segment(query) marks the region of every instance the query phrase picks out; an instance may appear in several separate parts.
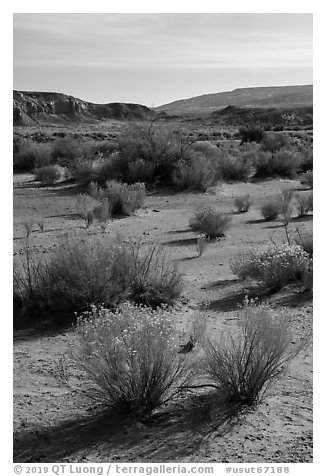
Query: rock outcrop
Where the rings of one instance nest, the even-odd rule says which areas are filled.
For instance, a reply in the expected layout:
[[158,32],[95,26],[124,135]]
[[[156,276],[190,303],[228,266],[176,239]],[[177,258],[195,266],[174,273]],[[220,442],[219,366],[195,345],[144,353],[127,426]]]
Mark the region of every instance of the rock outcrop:
[[44,123],[83,122],[90,122],[107,119],[128,120],[144,120],[153,118],[157,114],[152,110],[144,105],[121,103],[97,104],[84,101],[77,98],[60,93],[44,92],[32,92],[18,91],[14,90],[13,95],[13,119],[14,125],[28,125]]

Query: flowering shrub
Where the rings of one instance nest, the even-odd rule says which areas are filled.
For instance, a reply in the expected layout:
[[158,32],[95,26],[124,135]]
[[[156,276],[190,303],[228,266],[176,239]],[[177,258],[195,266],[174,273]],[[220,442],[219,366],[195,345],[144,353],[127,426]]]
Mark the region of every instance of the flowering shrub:
[[148,308],[135,306],[129,303],[125,303],[115,311],[95,307],[89,312],[82,315],[78,320],[75,329],[77,341],[73,346],[73,360],[79,369],[83,371],[87,381],[83,385],[83,390],[92,398],[107,406],[121,407],[126,411],[131,412],[135,418],[149,417],[154,410],[172,397],[189,378],[191,374],[189,359],[178,353],[179,345],[176,338],[175,319],[172,313],[165,309],[154,311]]
[[205,351],[204,366],[208,375],[216,385],[219,391],[224,393],[224,398],[228,401],[249,405],[256,403],[266,392],[276,380],[280,378],[293,358],[302,348],[301,344],[293,346],[292,342],[293,338],[287,320],[282,315],[274,316],[266,306],[248,306],[240,317],[239,329],[230,328],[221,335],[218,341],[209,339],[204,347]]
[[189,223],[190,228],[194,231],[198,231],[206,235],[207,237],[212,239],[224,236],[225,232],[229,227],[231,222],[231,218],[228,214],[222,213],[210,207],[205,207],[200,209],[195,212],[194,216],[190,218]]
[[304,270],[309,260],[309,255],[301,246],[292,244],[293,245],[285,244],[278,247],[274,245],[267,245],[260,249],[253,249],[239,254],[231,263],[232,272],[242,278],[250,277],[261,281],[274,290],[280,289],[293,280],[300,279],[302,271]]

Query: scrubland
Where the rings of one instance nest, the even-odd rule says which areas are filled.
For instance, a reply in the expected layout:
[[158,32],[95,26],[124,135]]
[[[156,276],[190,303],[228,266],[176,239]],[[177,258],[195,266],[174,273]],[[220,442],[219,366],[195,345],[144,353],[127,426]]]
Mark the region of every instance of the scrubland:
[[112,122],[99,126],[16,128],[14,134],[14,462],[103,462],[118,460],[125,462],[312,462],[312,300],[313,278],[312,202],[313,174],[312,132],[308,131],[265,131],[258,127],[217,129],[167,121],[135,124]]

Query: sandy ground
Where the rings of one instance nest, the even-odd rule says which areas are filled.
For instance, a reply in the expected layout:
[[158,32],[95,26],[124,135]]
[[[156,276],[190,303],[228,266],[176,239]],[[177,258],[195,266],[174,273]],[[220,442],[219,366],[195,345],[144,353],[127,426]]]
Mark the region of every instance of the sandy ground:
[[[205,410],[212,397],[205,393],[187,393],[159,412],[150,424],[130,423],[121,415],[105,413],[76,392],[68,388],[56,378],[56,362],[66,353],[72,332],[68,330],[53,332],[30,330],[14,330],[14,462],[21,462],[174,462],[312,462],[312,342],[294,360],[286,376],[277,383],[262,404],[235,420],[227,417],[218,407],[213,415]],[[161,243],[184,275],[185,284],[184,295],[177,314],[186,333],[187,325],[195,314],[201,313],[208,318],[209,324],[214,332],[236,324],[238,308],[246,295],[269,301],[274,311],[285,310],[296,339],[301,337],[312,329],[312,295],[292,286],[270,297],[261,287],[251,287],[245,283],[237,281],[229,266],[230,260],[239,250],[266,243],[271,239],[281,244],[285,239],[284,228],[279,221],[267,223],[261,220],[259,207],[263,199],[276,193],[285,186],[300,188],[300,183],[295,181],[272,180],[258,183],[225,184],[204,194],[190,193],[171,194],[167,191],[149,195],[144,207],[133,216],[108,223],[105,233],[97,226],[87,229],[75,210],[76,194],[73,187],[38,188],[32,181],[32,176],[15,176],[14,193],[14,258],[19,260],[24,248],[25,238],[24,222],[33,217],[35,224],[31,239],[34,252],[46,255],[55,251],[68,237],[77,233],[91,239],[107,240],[118,232],[125,236],[151,243]],[[216,243],[211,243],[203,256],[198,257],[195,249],[196,235],[189,229],[188,222],[193,210],[205,204],[210,204],[219,209],[233,214],[232,226],[226,237]],[[235,196],[248,193],[253,198],[254,204],[247,214],[236,214],[233,203]],[[291,222],[290,231],[312,229],[312,216]],[[37,226],[38,216],[44,216],[45,229],[42,233]],[[211,435],[201,439],[207,428],[215,428]]]

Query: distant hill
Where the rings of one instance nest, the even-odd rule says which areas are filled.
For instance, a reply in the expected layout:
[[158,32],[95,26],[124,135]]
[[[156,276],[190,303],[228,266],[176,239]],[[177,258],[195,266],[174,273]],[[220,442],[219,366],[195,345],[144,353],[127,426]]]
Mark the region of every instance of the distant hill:
[[249,107],[227,106],[228,107],[217,110],[209,114],[208,118],[212,124],[222,126],[239,126],[256,125],[265,126],[270,128],[279,127],[284,127],[289,128],[299,126],[308,127],[309,125],[312,129],[313,121],[313,106],[297,107],[299,106],[287,107]]
[[14,125],[48,124],[53,123],[78,122],[91,122],[99,120],[111,119],[122,120],[145,120],[150,119],[157,114],[154,111],[143,105],[122,103],[95,104],[81,100],[77,98],[60,93],[44,92],[34,92],[18,91],[14,90],[13,95],[13,119]]
[[301,86],[258,87],[250,88],[236,89],[232,91],[212,94],[207,94],[187,99],[180,100],[154,108],[158,112],[163,112],[176,115],[203,113],[210,113],[214,111],[228,106],[259,107],[265,108],[304,107],[313,105],[313,85],[305,85]]

